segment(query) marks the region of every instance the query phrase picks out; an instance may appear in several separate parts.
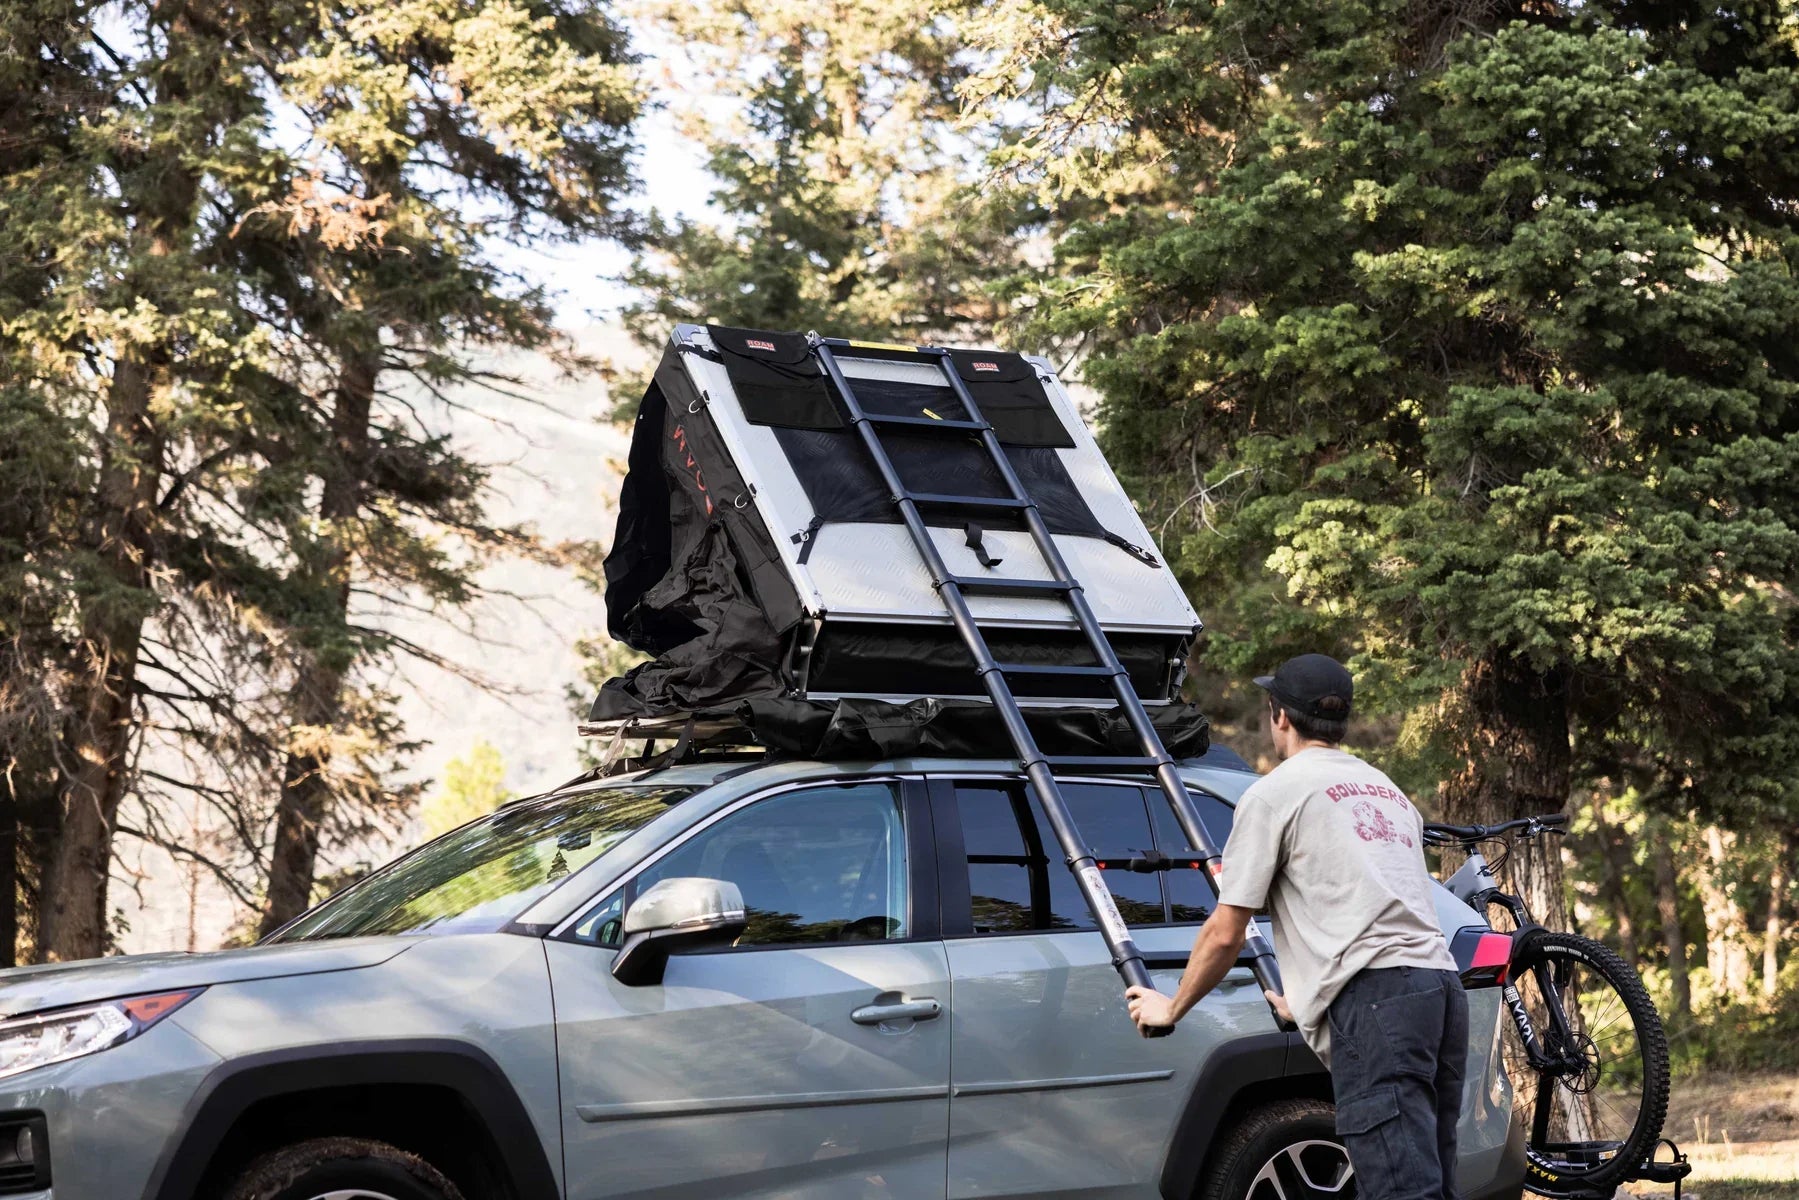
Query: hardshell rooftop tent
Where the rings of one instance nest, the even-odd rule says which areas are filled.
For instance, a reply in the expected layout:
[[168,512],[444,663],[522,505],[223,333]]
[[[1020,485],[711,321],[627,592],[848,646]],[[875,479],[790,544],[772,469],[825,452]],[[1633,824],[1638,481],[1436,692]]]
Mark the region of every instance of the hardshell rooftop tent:
[[[974,665],[896,511],[895,504],[805,334],[684,325],[678,326],[638,410],[613,547],[605,563],[609,633],[654,659],[602,687],[590,717],[603,728],[634,721],[649,729],[694,713],[745,721],[760,740],[818,753],[844,725],[921,727],[957,701],[985,702]],[[1005,483],[978,443],[919,426],[969,420],[945,370],[957,372],[1043,518],[1142,699],[1161,708],[1171,752],[1204,752],[1204,721],[1173,700],[1198,620],[1065,390],[1045,360],[986,349],[929,354],[905,347],[837,343],[835,358],[863,410],[912,423],[883,423],[882,440],[905,488],[916,496],[1006,497]],[[978,595],[968,601],[997,657],[1013,663],[1072,666],[1090,653],[1064,602],[1045,597]],[[1015,512],[975,521],[921,504],[934,543],[953,573],[995,579],[1043,579],[1045,565]],[[1104,680],[1050,681],[1033,690],[1027,678],[1014,688],[1038,719],[1099,730],[1110,702]],[[856,749],[972,749],[960,734],[947,740],[850,738]]]

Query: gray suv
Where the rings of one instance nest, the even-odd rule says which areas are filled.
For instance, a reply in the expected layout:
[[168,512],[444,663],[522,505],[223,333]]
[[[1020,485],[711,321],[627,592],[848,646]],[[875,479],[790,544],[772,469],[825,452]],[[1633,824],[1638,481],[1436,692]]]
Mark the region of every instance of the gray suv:
[[[1103,945],[1014,762],[919,759],[854,765],[720,758],[576,783],[517,803],[424,846],[333,897],[257,947],[205,955],[149,955],[0,972],[0,1195],[45,1200],[522,1200],[730,1196],[833,1200],[1009,1196],[1269,1200],[1352,1196],[1354,1183],[1335,1135],[1327,1075],[1294,1035],[1279,1031],[1247,970],[1239,969],[1168,1039],[1146,1041],[1133,1031]],[[1065,794],[1159,980],[1171,985],[1211,900],[1199,871],[1146,869],[1188,851],[1160,789],[1124,779],[1069,779]],[[1469,1200],[1519,1196],[1525,1161],[1499,1056],[1499,990],[1471,989],[1474,1034],[1461,1122],[1461,1188]],[[1217,841],[1228,837],[1233,802],[1255,776],[1224,751],[1181,768]],[[1439,910],[1453,944],[1467,942],[1473,913],[1443,892]]]

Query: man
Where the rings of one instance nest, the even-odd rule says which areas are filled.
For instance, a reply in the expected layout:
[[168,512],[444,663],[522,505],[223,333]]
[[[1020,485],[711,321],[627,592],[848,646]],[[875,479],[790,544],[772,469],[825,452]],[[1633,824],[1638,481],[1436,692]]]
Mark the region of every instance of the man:
[[1326,655],[1307,654],[1254,681],[1268,692],[1274,746],[1282,764],[1243,793],[1224,855],[1218,909],[1204,925],[1174,997],[1143,987],[1126,991],[1138,1027],[1175,1025],[1235,963],[1253,914],[1268,904],[1286,996],[1267,995],[1331,1069],[1339,1132],[1348,1148],[1361,1200],[1452,1200],[1468,1026],[1467,1003],[1435,914],[1430,877],[1422,855],[1422,818],[1384,773],[1340,749],[1354,697],[1348,670]]

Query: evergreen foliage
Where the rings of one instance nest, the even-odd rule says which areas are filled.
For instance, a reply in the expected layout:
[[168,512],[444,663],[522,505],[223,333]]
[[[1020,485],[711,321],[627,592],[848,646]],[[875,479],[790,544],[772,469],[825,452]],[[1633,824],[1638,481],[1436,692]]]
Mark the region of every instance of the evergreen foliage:
[[969,77],[971,60],[959,28],[968,10],[936,0],[851,0],[823,7],[788,0],[674,1],[653,7],[659,37],[683,48],[681,127],[705,152],[708,169],[720,184],[711,199],[719,221],[664,220],[627,279],[644,297],[625,316],[642,343],[658,349],[674,323],[684,321],[787,330],[827,329],[836,337],[913,341],[950,334],[980,340],[999,313],[987,284],[1015,263],[1015,206],[978,190],[980,145],[961,125],[957,88]]
[[484,516],[486,475],[440,428],[449,384],[512,382],[476,365],[485,348],[560,349],[545,295],[495,263],[498,237],[627,236],[631,225],[619,207],[639,94],[622,33],[602,8],[559,0],[422,0],[390,5],[123,3],[99,12],[74,0],[21,0],[0,11],[8,48],[0,80],[7,144],[0,165],[0,403],[10,440],[0,464],[10,497],[0,516],[6,647],[5,775],[30,853],[15,857],[39,927],[25,931],[41,958],[82,958],[106,950],[113,835],[123,827],[193,858],[158,807],[170,792],[202,795],[239,840],[240,867],[263,869],[271,817],[270,921],[306,905],[322,829],[347,834],[410,797],[392,778],[408,744],[371,669],[410,646],[372,619],[383,603],[452,611],[477,595],[474,571],[494,551],[543,553],[526,530],[497,528]]
[[471,351],[493,345],[539,350],[576,365],[556,332],[543,290],[501,269],[487,245],[500,232],[544,241],[579,235],[630,237],[632,224],[617,202],[627,180],[628,130],[639,103],[622,35],[605,12],[587,5],[432,2],[374,8],[353,6],[316,29],[280,75],[308,131],[307,152],[284,178],[285,194],[256,209],[245,250],[267,264],[279,286],[266,318],[288,335],[313,396],[321,464],[297,482],[317,495],[287,509],[286,533],[295,551],[294,581],[310,598],[288,645],[295,673],[294,722],[286,748],[264,930],[274,929],[307,907],[321,834],[346,810],[342,800],[380,800],[384,772],[364,768],[370,721],[388,706],[367,688],[367,668],[406,646],[357,612],[358,593],[453,611],[474,598],[474,567],[493,550],[545,553],[524,530],[495,528],[483,516],[485,472],[417,416],[416,399],[468,381],[507,389],[514,382],[476,367]]
[[516,796],[505,784],[505,761],[498,748],[484,740],[476,743],[466,754],[452,759],[446,766],[439,787],[420,805],[420,815],[426,836],[434,837],[452,830],[493,811]]
[[[1398,755],[1414,784],[1442,783],[1445,810],[1475,820],[1563,808],[1578,778],[1618,773],[1672,809],[1698,808],[1738,821],[1794,802],[1793,611],[1799,455],[1795,193],[1799,193],[1799,66],[1793,22],[1778,4],[1419,5],[1378,0],[1299,4],[1236,0],[1200,7],[1056,0],[1027,12],[1045,48],[1028,94],[1043,106],[1012,159],[1052,164],[1042,185],[1075,195],[1055,278],[1040,290],[1038,330],[1094,339],[1086,377],[1101,392],[1107,449],[1164,525],[1164,546],[1212,622],[1208,663],[1238,678],[1303,646],[1353,652],[1369,704],[1409,715]],[[1563,916],[1557,860],[1520,854],[1514,870],[1547,919]]]

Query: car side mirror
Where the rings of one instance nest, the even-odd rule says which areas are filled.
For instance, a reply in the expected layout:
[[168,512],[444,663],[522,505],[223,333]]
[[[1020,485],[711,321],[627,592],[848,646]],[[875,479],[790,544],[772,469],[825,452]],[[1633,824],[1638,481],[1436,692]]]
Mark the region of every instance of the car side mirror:
[[746,930],[747,918],[740,890],[735,883],[710,878],[677,877],[660,880],[645,891],[625,913],[623,921],[624,940],[611,969],[613,977],[626,986],[646,986],[661,983],[669,956],[675,952],[727,945]]

